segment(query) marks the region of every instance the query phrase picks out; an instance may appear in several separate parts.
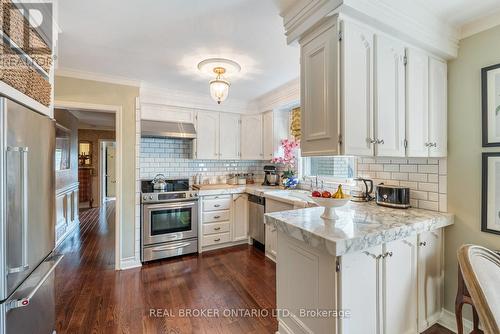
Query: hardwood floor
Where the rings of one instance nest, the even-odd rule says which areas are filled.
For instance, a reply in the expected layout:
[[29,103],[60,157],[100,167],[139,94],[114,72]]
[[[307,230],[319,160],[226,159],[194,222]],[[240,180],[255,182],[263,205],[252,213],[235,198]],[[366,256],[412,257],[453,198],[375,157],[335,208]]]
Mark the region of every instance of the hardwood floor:
[[[191,255],[150,263],[141,268],[122,271],[114,271],[114,202],[108,202],[107,207],[87,210],[80,213],[80,228],[60,245],[57,251],[66,255],[56,270],[56,329],[58,334],[67,333],[158,333],[177,334],[200,333],[243,333],[256,334],[275,333],[278,323],[271,314],[276,305],[275,280],[275,265],[260,251],[246,245],[195,255]],[[441,327],[435,326],[425,334],[445,334],[452,333]],[[196,316],[185,314],[189,309],[193,312],[210,311],[219,313],[218,317],[207,313]],[[265,310],[255,316],[248,313],[253,310]],[[239,314],[225,314],[225,309],[231,309]]]

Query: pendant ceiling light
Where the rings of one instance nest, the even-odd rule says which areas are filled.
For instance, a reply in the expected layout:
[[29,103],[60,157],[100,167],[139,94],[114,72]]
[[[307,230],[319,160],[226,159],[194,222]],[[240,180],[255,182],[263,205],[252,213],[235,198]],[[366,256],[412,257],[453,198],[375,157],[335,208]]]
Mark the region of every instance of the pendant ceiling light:
[[232,60],[220,58],[211,58],[203,61],[198,64],[198,69],[205,73],[215,74],[215,79],[210,80],[209,84],[210,88],[210,94],[213,100],[219,104],[227,99],[229,91],[230,83],[224,76],[236,73],[240,71],[241,69],[240,65]]

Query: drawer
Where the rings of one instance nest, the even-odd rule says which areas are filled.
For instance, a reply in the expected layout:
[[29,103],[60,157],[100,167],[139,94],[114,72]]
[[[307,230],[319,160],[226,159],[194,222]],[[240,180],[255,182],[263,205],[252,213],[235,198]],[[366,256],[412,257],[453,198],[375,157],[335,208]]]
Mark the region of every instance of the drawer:
[[206,235],[214,234],[219,233],[217,234],[228,232],[230,232],[230,222],[225,221],[227,222],[212,223],[206,224],[203,225],[203,234]]
[[211,196],[204,196],[203,198],[206,200],[210,200],[227,199],[231,199],[231,195],[215,195]]
[[204,212],[203,215],[203,223],[209,223],[222,221],[226,221],[230,220],[230,212],[229,210],[225,210],[223,211],[216,211]]
[[203,202],[203,208],[204,212],[209,211],[229,210],[231,203],[231,198],[220,198],[218,199],[209,199],[211,200],[205,199]]
[[228,233],[215,234],[211,235],[203,236],[203,246],[207,246],[226,243],[231,241],[230,240],[230,233],[226,232]]

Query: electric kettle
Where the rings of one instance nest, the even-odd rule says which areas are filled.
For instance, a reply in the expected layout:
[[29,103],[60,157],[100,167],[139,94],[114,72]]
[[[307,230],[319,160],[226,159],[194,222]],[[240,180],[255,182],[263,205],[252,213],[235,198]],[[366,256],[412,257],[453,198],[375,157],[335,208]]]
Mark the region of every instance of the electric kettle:
[[366,202],[372,200],[373,198],[371,194],[373,190],[373,181],[369,179],[359,178],[355,178],[350,185],[351,189],[351,200],[355,202]]

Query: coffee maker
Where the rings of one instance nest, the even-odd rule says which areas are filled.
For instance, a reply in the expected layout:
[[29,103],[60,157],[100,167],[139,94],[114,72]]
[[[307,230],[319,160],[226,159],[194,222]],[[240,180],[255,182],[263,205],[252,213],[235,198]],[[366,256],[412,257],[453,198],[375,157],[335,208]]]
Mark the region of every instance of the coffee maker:
[[263,167],[264,173],[264,181],[262,185],[269,186],[278,186],[279,184],[279,175],[278,175],[276,166],[268,165],[267,165]]

